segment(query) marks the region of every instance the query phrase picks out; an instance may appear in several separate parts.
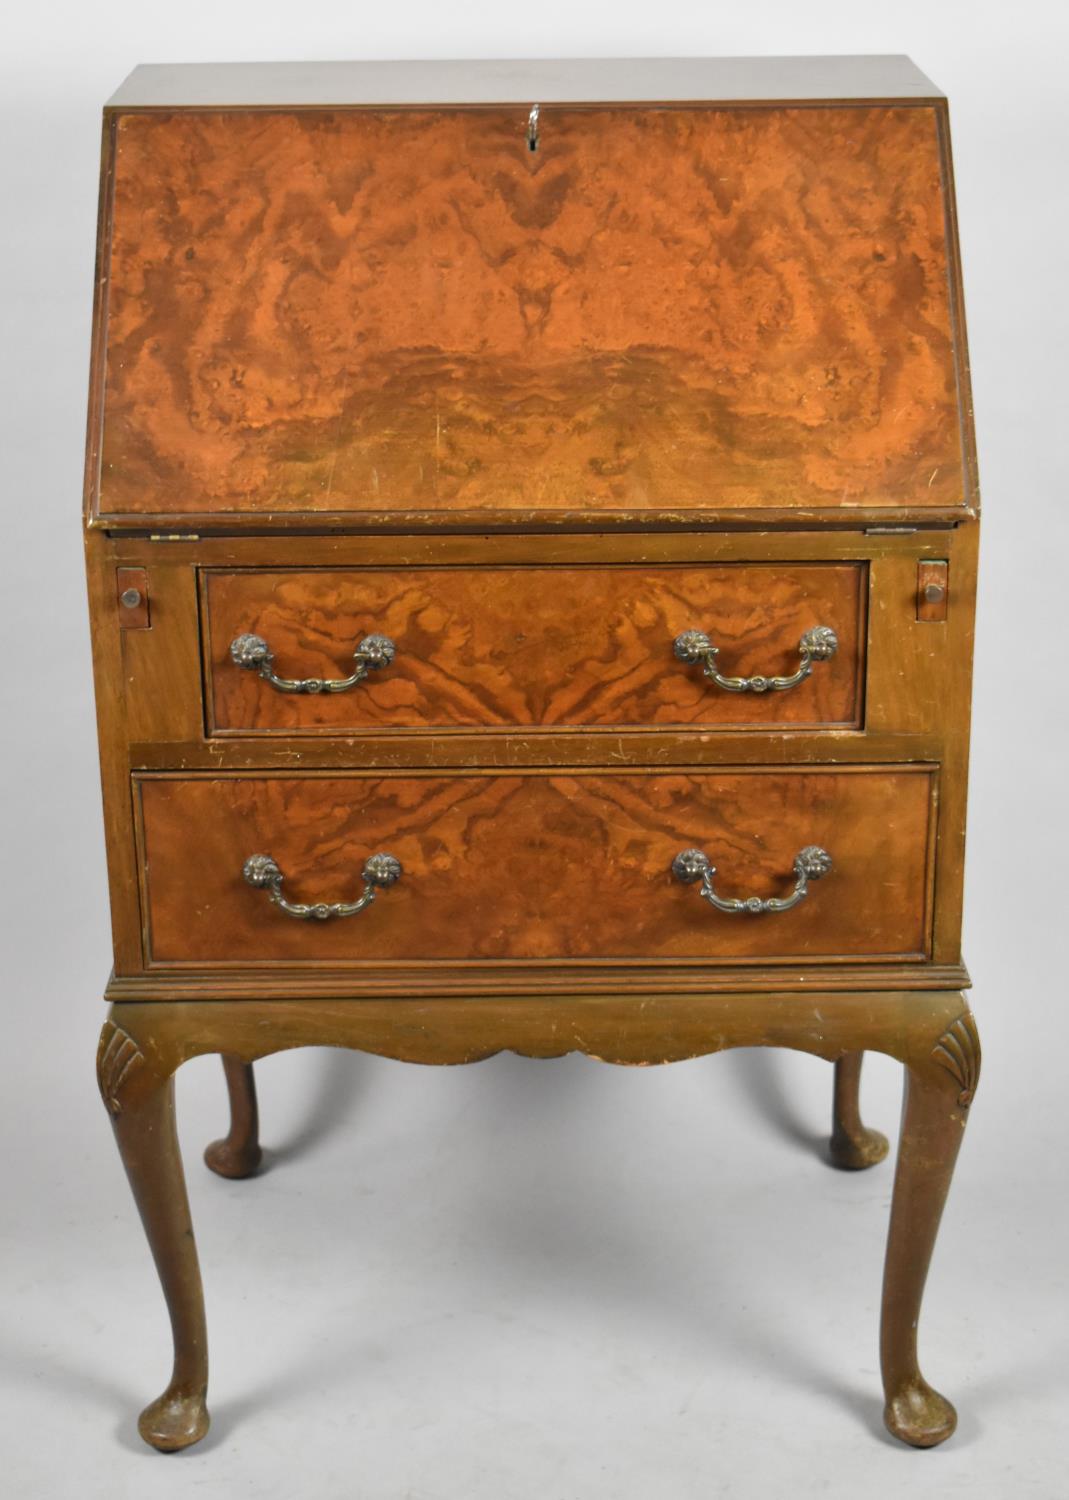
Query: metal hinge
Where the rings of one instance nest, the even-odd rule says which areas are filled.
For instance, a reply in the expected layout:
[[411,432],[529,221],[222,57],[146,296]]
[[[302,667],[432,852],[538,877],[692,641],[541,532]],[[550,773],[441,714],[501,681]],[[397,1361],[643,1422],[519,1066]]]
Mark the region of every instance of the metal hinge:
[[199,534],[193,533],[185,533],[165,534],[155,533],[149,535],[148,539],[152,542],[195,542],[200,540]]
[[912,535],[918,531],[919,527],[908,525],[873,525],[865,528],[865,535]]

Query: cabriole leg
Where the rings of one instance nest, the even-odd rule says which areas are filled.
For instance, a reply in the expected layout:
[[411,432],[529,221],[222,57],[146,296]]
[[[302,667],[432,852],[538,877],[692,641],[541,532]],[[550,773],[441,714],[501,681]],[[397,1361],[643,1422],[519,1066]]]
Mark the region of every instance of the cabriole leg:
[[884,1417],[891,1434],[914,1446],[931,1448],[952,1435],[958,1418],[952,1404],[928,1385],[917,1366],[917,1333],[923,1293],[933,1247],[980,1069],[980,1043],[974,1019],[967,1011],[940,1036],[928,1058],[906,1068],[903,1120],[890,1222],[885,1274],[881,1334],[881,1359],[886,1403]]
[[863,1125],[860,1115],[859,1099],[861,1070],[864,1054],[859,1051],[846,1054],[835,1063],[833,1114],[833,1126],[829,1149],[830,1160],[834,1166],[847,1170],[860,1170],[874,1165],[884,1159],[889,1149],[888,1139],[882,1134]]
[[201,1280],[175,1126],[173,1069],[158,1061],[154,1049],[144,1049],[114,1016],[104,1023],[97,1058],[99,1084],[162,1285],[172,1326],[174,1349],[173,1375],[165,1391],[141,1413],[138,1426],[143,1440],[161,1451],[176,1451],[197,1442],[208,1432],[206,1327]]
[[210,1144],[205,1150],[204,1159],[209,1168],[221,1176],[233,1179],[247,1178],[256,1172],[263,1156],[259,1142],[258,1111],[253,1066],[225,1053],[222,1060],[228,1090],[231,1122],[228,1135]]

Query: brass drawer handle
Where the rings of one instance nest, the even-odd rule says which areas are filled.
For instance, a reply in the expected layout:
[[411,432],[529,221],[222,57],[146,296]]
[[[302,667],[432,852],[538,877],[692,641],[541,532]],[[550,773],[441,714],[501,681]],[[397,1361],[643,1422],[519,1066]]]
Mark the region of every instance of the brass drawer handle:
[[374,901],[377,887],[387,887],[395,883],[403,874],[400,862],[391,854],[380,853],[370,856],[365,862],[362,873],[364,888],[362,895],[352,902],[304,904],[291,902],[282,895],[283,873],[270,855],[255,854],[246,859],[243,868],[243,877],[250,886],[267,890],[270,900],[286,915],[300,919],[313,918],[323,920],[334,917],[347,917],[359,913]]
[[802,901],[808,893],[809,882],[824,877],[832,868],[832,857],[819,846],[806,846],[796,856],[793,865],[796,883],[791,895],[784,898],[723,898],[716,893],[712,884],[716,869],[702,850],[693,848],[682,851],[674,858],[671,868],[676,879],[687,884],[701,880],[700,895],[718,910],[733,914],[741,913],[756,914],[787,911]]
[[244,669],[256,671],[260,677],[281,692],[304,694],[339,693],[347,690],[364,680],[370,671],[377,671],[389,666],[395,658],[396,648],[392,640],[383,635],[373,634],[362,639],[354,652],[356,668],[351,676],[341,679],[287,679],[276,675],[273,669],[274,656],[265,640],[255,634],[241,634],[230,643],[230,655],[234,664]]
[[793,688],[810,676],[813,662],[826,660],[835,655],[839,644],[835,631],[828,626],[818,625],[805,632],[799,641],[800,665],[796,672],[788,676],[772,676],[755,675],[747,678],[725,676],[718,671],[716,663],[719,650],[704,632],[695,630],[685,631],[676,637],[673,650],[677,659],[688,664],[704,661],[704,675],[725,691],[762,693]]

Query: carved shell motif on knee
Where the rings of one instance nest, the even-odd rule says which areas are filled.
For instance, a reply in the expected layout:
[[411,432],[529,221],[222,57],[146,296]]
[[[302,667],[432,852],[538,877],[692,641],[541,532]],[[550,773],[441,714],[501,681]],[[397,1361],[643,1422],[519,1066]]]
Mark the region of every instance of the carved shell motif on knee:
[[97,1056],[97,1076],[102,1099],[110,1113],[114,1115],[121,1113],[121,1092],[128,1079],[144,1063],[144,1057],[134,1039],[121,1027],[111,1020],[106,1020],[102,1029]]

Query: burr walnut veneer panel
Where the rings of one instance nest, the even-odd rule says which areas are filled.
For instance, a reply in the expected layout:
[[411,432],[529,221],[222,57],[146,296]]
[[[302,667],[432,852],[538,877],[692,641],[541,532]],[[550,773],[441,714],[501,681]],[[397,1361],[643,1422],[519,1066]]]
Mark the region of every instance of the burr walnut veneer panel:
[[957,337],[947,238],[948,187],[939,111],[931,103],[784,107],[544,107],[536,151],[526,147],[526,109],[156,111],[113,114],[111,218],[104,244],[96,416],[90,483],[94,511],[113,516],[321,513],[700,511],[959,507],[971,500],[963,459],[964,355]]
[[[931,824],[935,773],[921,766],[840,769],[713,770],[680,774],[527,774],[138,776],[149,958],[157,964],[253,965],[276,962],[595,960],[750,960],[923,957],[929,949]],[[835,866],[792,911],[757,916],[721,914],[669,873],[674,855],[699,845],[716,865],[721,895],[786,896],[793,887],[792,863],[801,848],[815,843],[831,853]],[[304,902],[354,900],[365,858],[380,850],[398,857],[405,873],[358,916],[319,922],[288,918],[241,878],[247,856],[269,854],[283,871],[287,898]]]
[[[683,725],[764,727],[857,726],[861,713],[866,564],[865,563],[546,568],[540,567],[205,571],[204,590],[210,728],[217,732],[282,734],[447,727]],[[726,675],[789,675],[799,667],[799,637],[817,624],[833,627],[840,643],[835,656],[815,664],[811,676],[790,690],[762,694],[725,692],[673,655],[673,639],[685,629],[702,629],[721,650],[718,667]],[[289,677],[345,678],[358,640],[370,633],[385,633],[398,647],[395,661],[343,694],[285,694],[232,662],[228,644],[245,631],[264,637],[276,657],[275,671]]]

